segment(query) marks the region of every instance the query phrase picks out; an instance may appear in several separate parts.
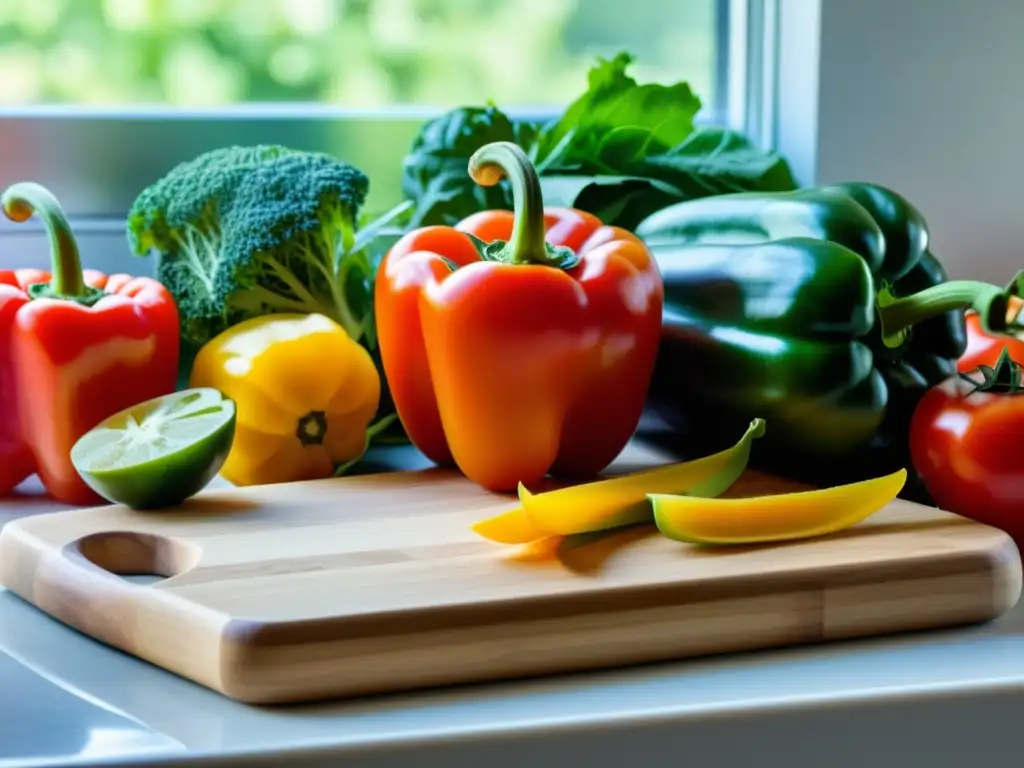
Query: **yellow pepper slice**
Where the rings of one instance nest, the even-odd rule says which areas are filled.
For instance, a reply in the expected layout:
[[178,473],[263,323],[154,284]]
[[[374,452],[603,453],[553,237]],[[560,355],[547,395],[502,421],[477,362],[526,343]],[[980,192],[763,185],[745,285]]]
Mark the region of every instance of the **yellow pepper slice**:
[[381,379],[367,350],[353,340],[339,324],[322,314],[273,314],[246,320],[227,329],[205,345],[195,359],[190,380],[190,387],[214,387],[235,401],[237,408],[236,435],[220,475],[239,486],[331,477],[338,466],[358,460],[366,450],[370,422],[378,408],[381,391]]
[[471,529],[479,535],[494,542],[505,544],[524,544],[550,537],[550,533],[536,525],[521,506],[500,514],[475,523]]
[[906,482],[907,472],[903,469],[889,475],[825,489],[747,498],[702,499],[687,496],[650,494],[655,521],[662,534],[671,539],[688,543],[717,545],[767,543],[820,536],[851,527],[878,511],[897,497]]
[[716,496],[728,489],[746,469],[753,440],[765,434],[765,421],[754,419],[741,439],[733,446],[718,453],[690,461],[532,495],[521,483],[519,487],[520,506],[475,524],[471,529],[482,537],[504,544],[523,544],[551,536],[561,536],[592,532],[651,521],[654,514],[647,496],[651,493],[685,493],[705,497]]

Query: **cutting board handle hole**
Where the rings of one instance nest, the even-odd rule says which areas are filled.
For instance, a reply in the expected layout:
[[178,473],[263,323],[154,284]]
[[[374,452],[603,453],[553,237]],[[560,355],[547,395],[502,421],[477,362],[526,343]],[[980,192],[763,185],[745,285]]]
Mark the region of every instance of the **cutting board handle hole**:
[[146,582],[158,581],[183,574],[195,566],[200,559],[201,551],[195,544],[171,537],[140,532],[108,531],[83,536],[71,545],[75,552],[94,566],[116,576],[131,577],[132,582],[139,582],[144,576]]

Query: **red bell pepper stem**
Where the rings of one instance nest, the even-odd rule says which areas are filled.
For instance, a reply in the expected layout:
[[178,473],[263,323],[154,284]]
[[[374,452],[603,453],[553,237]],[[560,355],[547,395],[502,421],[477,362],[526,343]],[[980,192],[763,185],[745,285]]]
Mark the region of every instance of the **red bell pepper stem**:
[[514,214],[514,222],[511,235],[507,242],[497,241],[486,246],[483,254],[485,259],[515,264],[536,264],[567,270],[579,264],[580,258],[570,247],[550,245],[546,240],[546,225],[542,192],[539,176],[530,160],[519,146],[511,142],[494,142],[481,147],[470,158],[468,171],[472,179],[481,186],[493,186],[500,182],[503,177],[507,177],[512,187]]
[[18,223],[27,221],[34,214],[38,214],[49,236],[51,252],[51,280],[47,290],[34,292],[33,296],[44,295],[51,298],[60,298],[89,303],[101,293],[91,288],[85,283],[78,246],[70,225],[56,197],[47,188],[32,182],[21,182],[8,187],[0,198],[0,204],[7,218]]

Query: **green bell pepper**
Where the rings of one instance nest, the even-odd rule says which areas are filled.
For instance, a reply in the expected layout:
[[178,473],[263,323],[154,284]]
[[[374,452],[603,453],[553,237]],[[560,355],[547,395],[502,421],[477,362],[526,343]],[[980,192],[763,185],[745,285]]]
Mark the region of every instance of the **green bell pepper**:
[[672,446],[686,454],[721,450],[741,426],[760,416],[768,427],[752,458],[751,464],[821,486],[850,482],[909,467],[908,424],[917,401],[931,385],[956,373],[956,361],[966,348],[965,308],[976,308],[988,330],[1004,330],[1008,297],[1005,288],[975,281],[952,281],[928,248],[928,229],[919,211],[895,192],[873,184],[852,183],[773,193],[741,193],[700,199],[670,206],[645,219],[636,230],[654,252],[665,284],[663,339],[647,403],[672,430]]

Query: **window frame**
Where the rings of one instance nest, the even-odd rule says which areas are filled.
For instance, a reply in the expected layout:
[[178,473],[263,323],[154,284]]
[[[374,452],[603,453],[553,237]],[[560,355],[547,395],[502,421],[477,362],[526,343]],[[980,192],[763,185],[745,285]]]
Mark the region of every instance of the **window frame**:
[[[222,108],[188,110],[158,107],[84,107],[73,105],[47,105],[4,109],[0,132],[0,182],[7,183],[30,175],[42,182],[67,188],[62,198],[72,215],[90,217],[111,215],[123,207],[125,196],[114,191],[99,189],[100,209],[96,208],[97,197],[84,194],[80,178],[96,171],[87,154],[100,152],[105,135],[110,136],[117,146],[128,150],[133,161],[138,163],[138,153],[130,150],[143,146],[162,146],[161,165],[166,167],[219,144],[223,135],[240,127],[243,141],[272,140],[279,136],[314,149],[336,150],[329,138],[331,125],[354,121],[423,122],[444,110],[403,105],[385,110],[365,110],[305,104],[249,103]],[[746,116],[751,109],[758,110],[756,94],[753,102],[741,92],[755,82],[745,48],[749,40],[757,40],[756,25],[760,23],[761,9],[775,0],[715,0],[717,40],[714,68],[716,83],[714,99],[698,118],[700,122],[712,122],[740,129],[748,128]],[[542,119],[552,116],[555,110],[507,109],[515,117]],[[296,124],[309,124],[307,131],[296,130]],[[133,174],[124,174],[125,181],[134,181]],[[41,137],[32,143],[25,138]]]
[[[360,166],[371,178],[370,204],[385,208],[391,201],[374,200],[374,178],[389,178],[393,193],[398,178],[396,163],[423,122],[442,113],[444,109],[405,105],[379,110],[293,103],[246,103],[223,108],[189,109],[153,106],[101,108],[58,104],[0,110],[0,187],[27,178],[46,185],[58,195],[76,230],[84,262],[99,269],[144,269],[148,261],[130,260],[124,238],[124,215],[140,189],[178,163],[226,143],[252,144],[278,142],[305,149],[332,152]],[[724,125],[747,133],[756,144],[771,148],[775,139],[776,17],[780,0],[716,0],[715,96],[696,118],[699,123]],[[46,241],[37,237],[42,225],[36,218],[17,226],[0,216],[0,267],[46,264]],[[370,167],[345,150],[359,143],[351,138],[360,132],[376,141],[395,142],[397,158],[388,158],[388,166]],[[557,110],[506,108],[513,118],[540,120],[552,117]]]

